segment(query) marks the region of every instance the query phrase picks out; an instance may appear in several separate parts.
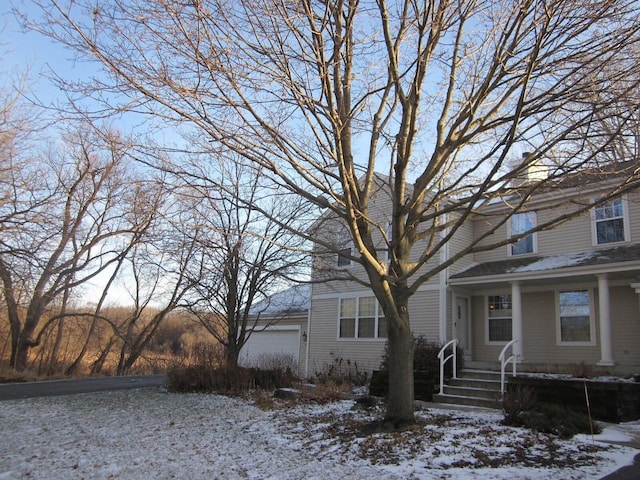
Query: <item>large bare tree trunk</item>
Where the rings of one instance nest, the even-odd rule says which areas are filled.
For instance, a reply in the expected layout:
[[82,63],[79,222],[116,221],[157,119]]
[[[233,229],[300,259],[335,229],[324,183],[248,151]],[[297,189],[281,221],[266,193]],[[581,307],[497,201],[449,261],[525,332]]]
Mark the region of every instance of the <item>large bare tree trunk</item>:
[[397,430],[415,424],[414,409],[414,387],[413,366],[414,342],[410,327],[408,309],[400,307],[404,313],[398,318],[388,320],[389,377],[388,403],[385,420],[393,430]]

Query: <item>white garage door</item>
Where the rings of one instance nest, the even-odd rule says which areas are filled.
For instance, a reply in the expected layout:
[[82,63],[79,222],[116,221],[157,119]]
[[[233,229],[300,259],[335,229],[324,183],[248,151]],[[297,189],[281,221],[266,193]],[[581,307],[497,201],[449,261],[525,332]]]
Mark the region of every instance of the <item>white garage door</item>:
[[290,357],[297,366],[298,360],[300,335],[298,327],[291,329],[272,327],[263,331],[257,331],[252,333],[248,341],[244,346],[240,354],[240,364],[246,366],[263,366],[261,363],[277,357]]

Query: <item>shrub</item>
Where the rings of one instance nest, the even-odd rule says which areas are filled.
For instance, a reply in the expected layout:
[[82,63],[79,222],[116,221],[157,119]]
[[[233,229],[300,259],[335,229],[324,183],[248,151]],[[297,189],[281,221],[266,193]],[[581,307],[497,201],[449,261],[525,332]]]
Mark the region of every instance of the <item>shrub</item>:
[[592,423],[586,414],[574,411],[560,405],[547,403],[538,403],[530,408],[521,412],[510,425],[528,428],[539,432],[557,435],[561,438],[567,439],[579,433],[587,434],[594,433],[601,433],[602,427],[596,423]]
[[295,377],[290,367],[291,359],[277,357],[277,363],[275,357],[271,359],[271,368],[248,368],[237,366],[229,366],[225,364],[225,352],[221,346],[203,342],[195,343],[187,361],[171,365],[167,370],[168,382],[168,389],[173,392],[215,392],[227,394],[240,394],[252,389],[271,390],[291,386]]
[[192,392],[204,393],[215,392],[231,394],[238,394],[246,391],[252,386],[252,372],[248,369],[237,367],[232,367],[222,366],[214,367],[202,365],[174,365],[169,370],[167,374],[168,378],[168,391],[185,393]]
[[251,380],[254,388],[265,390],[274,390],[274,389],[291,387],[295,379],[290,369],[276,368],[270,369],[250,368],[251,376]]
[[352,362],[348,359],[337,358],[331,363],[326,365],[319,371],[315,372],[315,381],[320,384],[348,385],[359,386],[366,385],[368,380],[368,375],[366,371],[360,371],[357,362]]
[[521,422],[521,415],[526,411],[530,410],[535,402],[536,398],[533,388],[518,385],[510,387],[503,397],[503,409],[505,417],[504,422],[506,425],[519,426]]
[[[426,371],[433,372],[439,375],[440,362],[438,358],[438,353],[442,347],[442,343],[429,341],[425,336],[421,335],[414,338],[414,371]],[[389,347],[386,343],[380,370],[388,370],[389,360]],[[461,348],[457,346],[457,371],[463,369],[463,353]],[[452,362],[448,362],[445,366],[445,376],[450,377],[453,372],[453,366]]]

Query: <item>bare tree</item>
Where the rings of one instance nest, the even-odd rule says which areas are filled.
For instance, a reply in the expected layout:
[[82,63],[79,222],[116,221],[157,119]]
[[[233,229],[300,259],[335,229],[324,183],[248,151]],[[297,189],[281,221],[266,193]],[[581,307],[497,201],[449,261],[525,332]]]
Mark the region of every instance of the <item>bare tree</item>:
[[237,367],[240,352],[255,329],[263,329],[278,321],[276,317],[267,322],[262,321],[261,312],[252,311],[252,305],[309,274],[304,239],[291,231],[304,222],[307,217],[304,202],[278,192],[274,185],[240,161],[211,165],[196,165],[173,173],[180,173],[179,178],[189,186],[178,190],[193,216],[193,231],[197,236],[198,254],[190,269],[195,287],[189,296],[190,300],[189,310],[225,350],[227,366]]
[[11,170],[12,188],[10,198],[3,207],[14,221],[2,223],[3,235],[0,244],[0,278],[11,328],[12,348],[10,364],[20,371],[27,366],[29,350],[39,344],[43,318],[52,315],[51,309],[55,301],[106,269],[117,259],[121,251],[121,242],[136,231],[139,226],[128,221],[126,213],[129,201],[134,201],[125,178],[132,179],[132,171],[127,169],[127,155],[121,147],[119,137],[108,134],[98,136],[87,125],[87,131],[70,134],[64,138],[66,145]]
[[147,235],[146,239],[135,247],[127,258],[132,278],[129,284],[129,290],[133,304],[123,321],[118,324],[116,333],[121,341],[121,346],[116,373],[120,375],[128,373],[135,363],[142,355],[157,330],[170,313],[185,304],[184,299],[196,286],[198,278],[190,276],[190,268],[197,253],[199,236],[193,235],[185,221],[184,215],[190,216],[189,212],[182,212],[165,205],[163,209],[164,217]]
[[[114,109],[114,98],[123,100],[116,107],[142,112],[195,129],[211,140],[210,148],[236,152],[288,190],[323,208],[342,221],[354,244],[350,260],[360,264],[388,322],[390,377],[387,421],[398,428],[413,421],[412,340],[408,299],[429,279],[467,253],[500,245],[488,235],[467,244],[445,263],[431,262],[466,220],[492,198],[515,194],[513,213],[525,208],[530,196],[545,185],[550,190],[561,175],[602,166],[602,152],[618,142],[638,107],[638,3],[630,0],[528,0],[524,1],[394,0],[302,1],[264,0],[175,2],[171,1],[91,2],[40,1],[43,18],[30,26],[63,43],[76,52],[100,63],[107,73],[96,81],[62,87],[91,96],[105,111]],[[391,229],[374,220],[369,202],[377,186],[376,172],[386,173]],[[517,190],[510,183],[530,166],[553,157],[548,176]],[[638,186],[633,168],[612,187],[611,195]],[[320,249],[337,252],[340,247],[325,238],[309,234]],[[376,235],[384,236],[390,253],[389,267],[376,244]],[[565,215],[536,228],[552,228],[569,217]],[[602,129],[595,120],[604,117],[615,119]],[[532,152],[522,162],[510,163],[523,152]],[[418,260],[411,260],[412,248],[421,248]],[[589,207],[581,204],[571,215]]]

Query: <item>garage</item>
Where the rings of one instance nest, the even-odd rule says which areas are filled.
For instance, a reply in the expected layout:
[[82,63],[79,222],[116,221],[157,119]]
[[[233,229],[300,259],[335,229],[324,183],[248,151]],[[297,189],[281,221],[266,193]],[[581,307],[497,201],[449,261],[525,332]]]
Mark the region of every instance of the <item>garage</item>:
[[287,365],[297,369],[300,344],[300,328],[297,326],[273,326],[261,331],[254,331],[240,353],[239,363],[244,366],[258,366],[268,368],[270,363],[280,361],[285,362],[289,357],[294,363],[294,365]]

